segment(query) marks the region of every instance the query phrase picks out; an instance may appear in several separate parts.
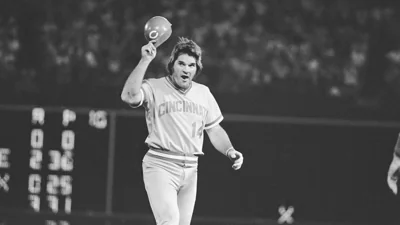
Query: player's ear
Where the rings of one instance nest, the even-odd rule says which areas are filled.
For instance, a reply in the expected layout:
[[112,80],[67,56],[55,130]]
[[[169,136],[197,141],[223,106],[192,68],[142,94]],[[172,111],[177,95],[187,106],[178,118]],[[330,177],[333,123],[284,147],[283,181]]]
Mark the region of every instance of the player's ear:
[[173,73],[173,68],[170,68],[168,71],[168,76],[171,76]]
[[170,65],[170,69],[169,69],[171,76],[174,72],[174,61],[171,61]]
[[173,73],[173,69],[174,59],[171,57],[167,65],[167,73],[170,75],[174,74]]
[[196,71],[196,75],[199,75],[201,72],[203,68],[203,66],[200,60],[197,60],[196,67],[197,67]]

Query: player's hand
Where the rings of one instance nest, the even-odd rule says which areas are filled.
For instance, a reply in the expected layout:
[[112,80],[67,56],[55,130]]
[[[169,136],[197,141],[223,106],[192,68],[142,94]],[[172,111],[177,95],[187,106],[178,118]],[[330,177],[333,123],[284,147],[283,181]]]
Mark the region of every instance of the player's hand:
[[392,176],[388,176],[387,180],[389,188],[390,188],[395,195],[397,195],[398,190],[397,189],[397,178]]
[[228,157],[233,163],[232,168],[235,170],[239,170],[241,167],[243,163],[244,158],[242,154],[238,151],[234,150],[232,150],[228,152]]
[[397,188],[397,181],[399,177],[400,162],[400,158],[396,156],[394,156],[393,161],[392,161],[390,166],[388,172],[387,182],[389,187],[396,196],[398,191]]
[[151,40],[149,43],[143,46],[142,45],[141,52],[142,59],[150,62],[151,61],[155,58],[157,52],[156,48],[153,44]]

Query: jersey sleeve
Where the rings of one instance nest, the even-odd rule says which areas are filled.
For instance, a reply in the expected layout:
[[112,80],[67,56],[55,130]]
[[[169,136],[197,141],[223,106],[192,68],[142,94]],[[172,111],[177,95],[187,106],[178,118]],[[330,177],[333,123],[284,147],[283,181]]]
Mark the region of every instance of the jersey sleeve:
[[208,88],[207,87],[208,105],[208,112],[206,116],[205,126],[204,129],[209,129],[219,124],[223,119],[223,117],[221,111],[217,102],[212,94]]
[[141,94],[141,101],[136,105],[131,105],[132,108],[137,108],[141,106],[142,106],[146,109],[149,109],[153,103],[154,102],[154,98],[153,89],[151,85],[151,81],[149,80],[143,80],[142,85],[140,90]]

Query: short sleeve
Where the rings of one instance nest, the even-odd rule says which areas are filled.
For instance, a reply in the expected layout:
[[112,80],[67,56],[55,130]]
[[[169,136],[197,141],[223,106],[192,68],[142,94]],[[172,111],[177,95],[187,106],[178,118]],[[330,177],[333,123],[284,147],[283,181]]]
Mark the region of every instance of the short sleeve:
[[141,106],[142,106],[146,109],[149,109],[153,103],[154,101],[153,89],[152,88],[149,80],[143,80],[142,85],[140,90],[141,94],[141,101],[136,105],[131,105],[132,108],[137,108]]
[[223,117],[221,111],[217,102],[212,94],[208,88],[208,92],[207,96],[208,100],[208,112],[206,116],[206,123],[204,129],[209,129],[219,124],[223,119]]

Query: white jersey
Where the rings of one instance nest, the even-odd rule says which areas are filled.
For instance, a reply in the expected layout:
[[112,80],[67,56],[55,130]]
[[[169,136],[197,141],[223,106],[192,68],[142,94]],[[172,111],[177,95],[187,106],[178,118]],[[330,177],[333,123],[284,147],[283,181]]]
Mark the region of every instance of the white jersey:
[[223,119],[220,109],[214,97],[207,86],[193,82],[190,88],[184,92],[176,88],[168,76],[161,78],[144,80],[141,88],[142,96],[142,100],[137,107],[142,105],[145,109],[146,119],[149,134],[145,142],[150,148],[173,151],[178,153],[204,155],[202,150],[204,137],[203,131],[219,124]]

